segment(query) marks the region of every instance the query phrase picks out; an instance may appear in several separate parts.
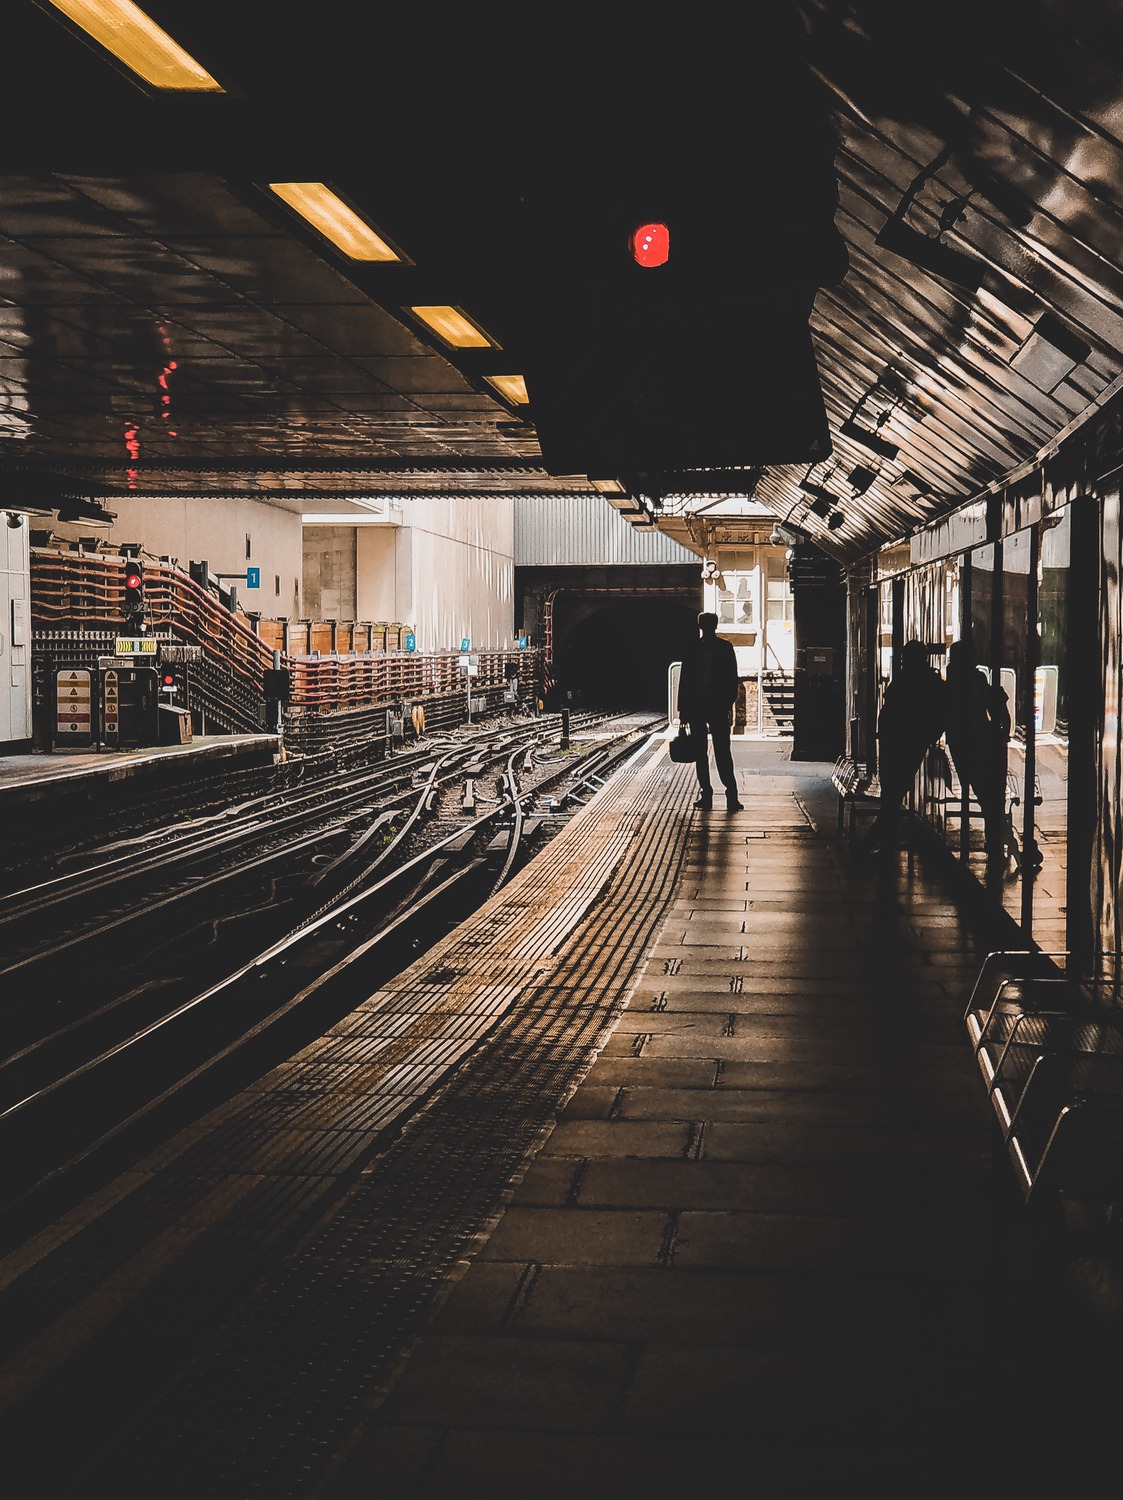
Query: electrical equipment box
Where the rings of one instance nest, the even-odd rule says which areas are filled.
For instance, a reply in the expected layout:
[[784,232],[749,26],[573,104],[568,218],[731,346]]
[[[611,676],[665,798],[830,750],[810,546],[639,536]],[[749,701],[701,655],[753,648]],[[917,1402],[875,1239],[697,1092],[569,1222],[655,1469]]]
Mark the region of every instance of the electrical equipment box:
[[159,708],[159,676],[154,659],[145,662],[138,654],[99,658],[99,738],[104,749],[137,748],[160,743]]
[[0,512],[0,744],[30,743],[32,736],[32,713],[30,617],[29,517],[18,512]]

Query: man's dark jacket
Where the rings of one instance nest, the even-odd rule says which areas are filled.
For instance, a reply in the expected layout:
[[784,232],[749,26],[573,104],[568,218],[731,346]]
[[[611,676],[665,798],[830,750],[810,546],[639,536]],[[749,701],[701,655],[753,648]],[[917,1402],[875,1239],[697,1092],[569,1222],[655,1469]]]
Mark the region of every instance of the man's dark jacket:
[[716,636],[711,644],[713,653],[708,686],[704,685],[704,641],[700,638],[684,652],[679,680],[677,705],[679,718],[685,722],[714,721],[724,719],[736,700],[739,680],[735,649],[729,642]]

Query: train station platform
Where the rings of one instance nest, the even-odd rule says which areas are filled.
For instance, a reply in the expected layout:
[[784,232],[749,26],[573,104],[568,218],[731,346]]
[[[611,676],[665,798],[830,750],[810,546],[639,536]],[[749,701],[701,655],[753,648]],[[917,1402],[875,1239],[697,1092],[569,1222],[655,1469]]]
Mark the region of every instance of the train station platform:
[[14,861],[28,853],[50,859],[54,853],[115,828],[128,829],[154,820],[168,821],[178,810],[186,815],[209,800],[224,800],[274,764],[280,740],[273,734],[197,735],[190,743],[134,749],[20,753],[0,756],[0,816],[6,831],[5,855]]
[[1121,1286],[1100,1241],[1071,1224],[1059,1240],[1028,1220],[1015,1200],[961,1019],[970,984],[995,935],[980,908],[957,907],[939,866],[922,853],[870,862],[838,838],[829,766],[791,762],[787,743],[734,743],[744,811],[694,812],[691,768],[672,765],[657,737],[474,915],[318,1039],[6,1252],[0,1263],[0,1422],[17,1493],[421,1500],[442,1496],[776,1495],[990,1493],[994,1484],[1072,1478],[1117,1419]]
[[140,749],[39,752],[0,755],[0,810],[27,801],[69,794],[95,794],[99,784],[137,778],[143,780],[197,769],[200,764],[221,761],[255,765],[267,762],[276,752],[279,738],[274,734],[201,735],[184,744],[145,747]]

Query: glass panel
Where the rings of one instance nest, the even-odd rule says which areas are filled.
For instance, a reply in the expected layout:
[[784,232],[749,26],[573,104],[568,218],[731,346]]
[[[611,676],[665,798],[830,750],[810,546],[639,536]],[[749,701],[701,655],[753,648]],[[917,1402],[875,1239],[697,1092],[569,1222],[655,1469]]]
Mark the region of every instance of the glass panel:
[[1066,665],[1068,618],[1071,512],[1067,507],[1042,522],[1038,571],[1038,612],[1039,664],[1035,676],[1036,767],[1040,804],[1036,810],[1036,843],[1042,861],[1034,888],[1033,939],[1045,950],[1063,949],[1066,945],[1065,903],[1067,855],[1068,768],[1068,689]]
[[947,559],[944,566],[944,582],[945,590],[943,642],[946,656],[947,646],[960,635],[961,619],[961,570],[959,557]]
[[965,622],[969,627],[974,640],[976,657],[979,664],[988,666],[992,657],[992,604],[995,581],[995,545],[989,544],[971,552],[969,621]]
[[878,683],[877,704],[879,710],[883,700],[884,690],[892,675],[893,620],[893,588],[891,580],[886,580],[878,586],[878,608],[879,612],[877,662]]
[[955,587],[965,618],[945,625],[957,635],[949,645],[945,675],[948,687],[946,740],[948,789],[944,804],[944,828],[946,840],[982,881],[986,876],[986,822],[983,805],[989,810],[993,846],[1000,851],[1003,835],[1006,744],[995,744],[989,734],[987,705],[996,575],[996,547],[991,543],[972,551]]
[[1026,795],[1034,795],[1032,764],[1028,768],[1032,784],[1027,788],[1027,737],[1030,731],[1027,722],[1026,666],[1029,624],[1030,573],[1033,550],[1033,532],[1028,529],[1005,538],[1002,547],[1002,643],[1000,689],[1004,694],[1011,725],[1007,751],[1004,810],[1005,863],[1002,872],[1002,903],[1016,920],[1023,919],[1023,890],[1027,868],[1033,870],[1032,852],[1022,849]]
[[[957,557],[914,571],[906,579],[904,640],[918,640],[925,646],[928,663],[937,674],[942,674],[948,644],[958,635],[958,614],[960,567]],[[959,834],[960,791],[955,779],[943,733],[942,715],[940,738],[925,750],[915,788],[916,807],[944,839],[957,846]]]

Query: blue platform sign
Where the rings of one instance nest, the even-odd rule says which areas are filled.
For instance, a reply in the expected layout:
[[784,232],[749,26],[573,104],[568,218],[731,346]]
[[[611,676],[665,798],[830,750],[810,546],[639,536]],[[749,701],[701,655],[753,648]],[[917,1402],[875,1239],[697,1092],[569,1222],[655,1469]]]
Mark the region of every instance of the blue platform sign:
[[408,651],[416,651],[416,635],[411,632],[405,635],[404,649]]
[[462,637],[460,648],[461,652],[468,652],[471,646],[471,642],[469,637]]
[[528,648],[528,638],[524,635],[520,635],[517,640],[518,649],[523,650]]
[[247,588],[259,588],[261,572],[260,567],[247,567],[246,574],[246,584]]

